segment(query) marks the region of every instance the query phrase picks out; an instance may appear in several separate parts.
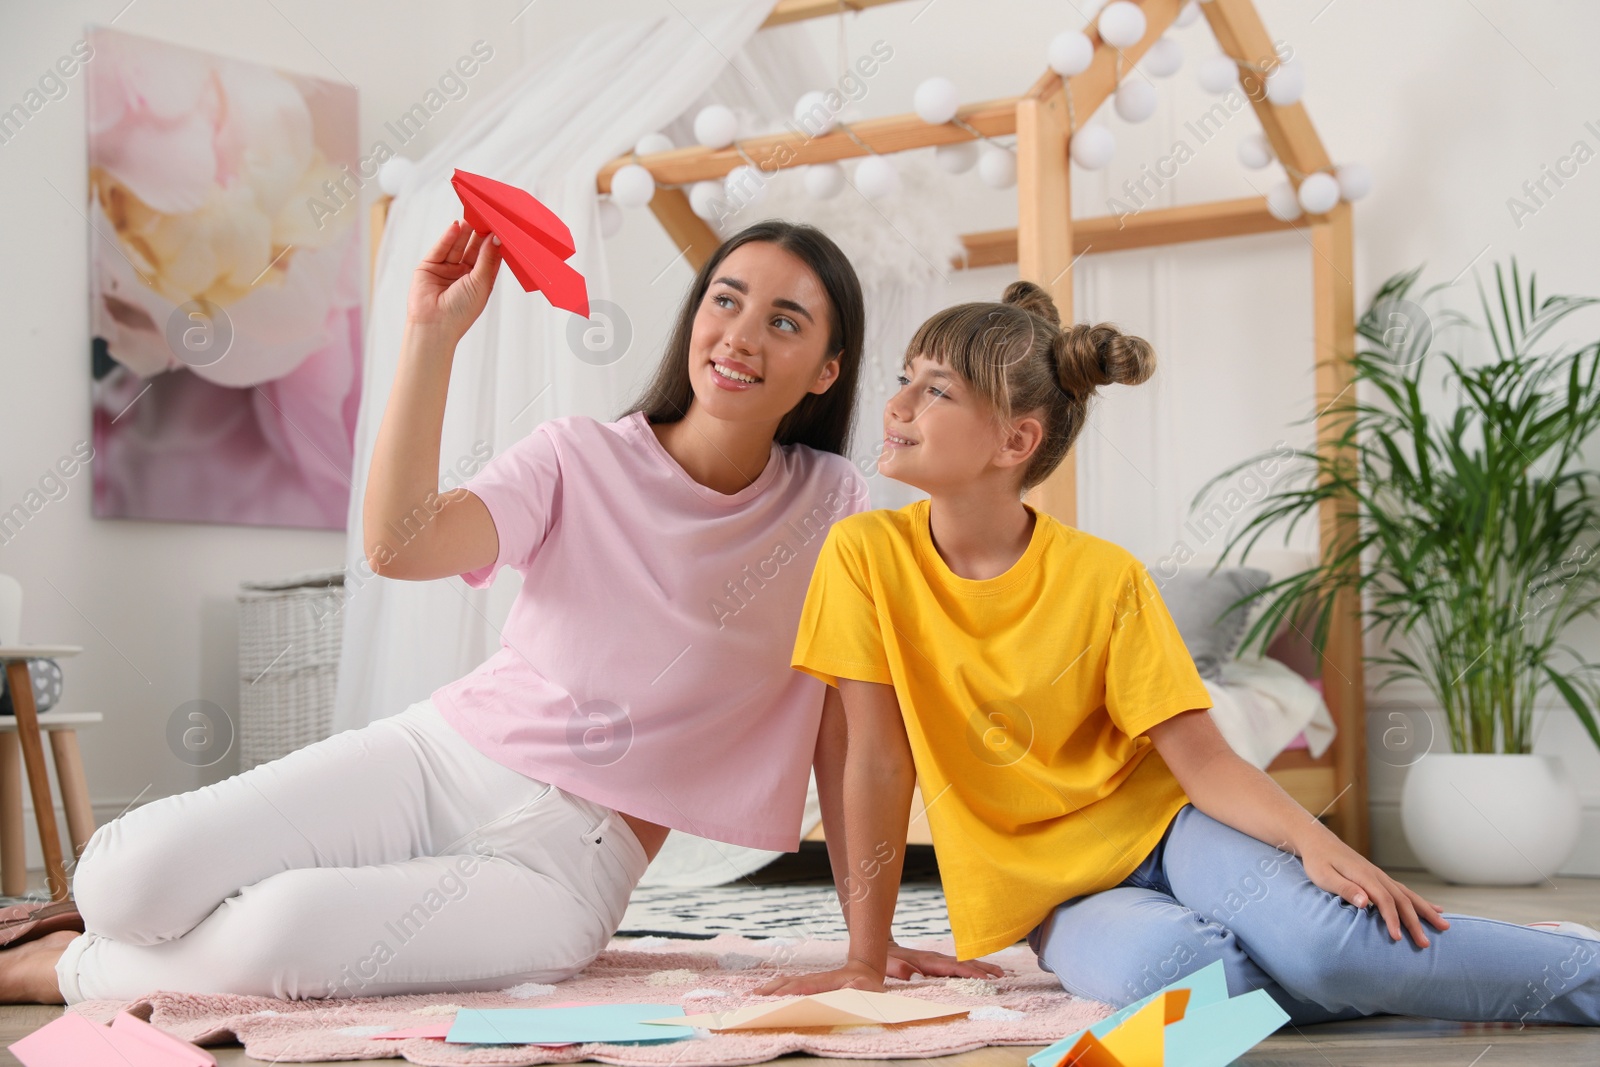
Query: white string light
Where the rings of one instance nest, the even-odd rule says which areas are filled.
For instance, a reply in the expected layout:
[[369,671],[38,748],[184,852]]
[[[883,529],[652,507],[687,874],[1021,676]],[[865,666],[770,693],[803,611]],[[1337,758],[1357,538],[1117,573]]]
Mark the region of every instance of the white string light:
[[[959,117],[960,95],[949,77],[925,78],[914,91],[913,110],[928,125],[955,125],[973,138],[935,146],[936,162],[945,173],[960,174],[976,167],[983,182],[1004,189],[1016,183],[1017,160],[1015,147],[989,137]],[[1093,39],[1082,31],[1067,31],[1053,37],[1046,51],[1047,64],[1061,77],[1067,111],[1069,156],[1076,165],[1088,170],[1105,168],[1115,154],[1115,135],[1103,124],[1090,120],[1078,125],[1069,79],[1091,67],[1097,50]],[[1341,201],[1355,201],[1372,190],[1371,170],[1356,162],[1307,174],[1279,161],[1287,177],[1269,190],[1266,199],[1273,216],[1290,221],[1304,214],[1324,214]],[[1124,77],[1123,49],[1142,41],[1149,25],[1142,9],[1127,0],[1114,0],[1092,18],[1101,39],[1113,52],[1113,106],[1120,118],[1133,124],[1149,119],[1158,108],[1159,96],[1148,80]],[[722,105],[710,105],[695,116],[695,138],[712,150],[732,145],[745,162],[728,173],[723,182],[696,182],[689,189],[698,214],[715,193],[748,207],[762,197],[765,175],[737,142],[737,117]],[[853,172],[856,188],[871,200],[892,196],[900,189],[899,175],[891,159],[867,144],[828,107],[828,94],[812,89],[797,100],[793,117],[812,137],[842,130],[865,154]],[[1305,71],[1298,61],[1250,63],[1220,53],[1198,63],[1197,79],[1208,92],[1219,94],[1241,87],[1241,73],[1250,75],[1272,105],[1285,108],[1299,102],[1305,87]],[[614,174],[612,201],[631,206],[647,204],[656,184],[646,169],[631,163]],[[1151,43],[1139,65],[1139,73],[1166,78],[1183,67],[1183,46],[1165,34]],[[835,161],[805,166],[805,188],[816,199],[832,198],[846,185],[845,170]],[[1263,133],[1250,133],[1236,146],[1240,163],[1255,170],[1270,165],[1277,155]],[[838,59],[842,78],[847,71],[848,40],[844,12],[861,10],[852,0],[839,0]],[[658,133],[640,139],[635,155],[671,150],[671,141]],[[1186,27],[1201,17],[1198,2],[1192,0],[1181,9],[1173,24]],[[607,211],[602,227],[620,226]]]

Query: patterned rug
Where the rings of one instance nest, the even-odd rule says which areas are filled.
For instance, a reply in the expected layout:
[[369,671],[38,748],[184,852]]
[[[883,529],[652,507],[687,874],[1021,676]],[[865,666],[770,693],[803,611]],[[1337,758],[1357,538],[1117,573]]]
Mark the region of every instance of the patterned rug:
[[[724,886],[691,889],[643,886],[635,888],[618,936],[666,936],[680,938],[709,938],[728,933],[749,937],[778,937],[843,940],[847,933],[832,880],[817,879],[808,883],[758,884],[746,881]],[[905,882],[900,888],[893,927],[896,940],[949,936],[951,931],[942,887],[935,881]]]
[[[844,962],[846,943],[771,937],[759,940],[725,934],[703,942],[654,938],[616,941],[581,975],[557,985],[524,985],[493,993],[368,998],[340,1001],[283,1001],[257,997],[156,992],[133,1002],[89,1001],[69,1009],[102,1023],[124,1009],[177,1036],[204,1045],[239,1041],[249,1057],[275,1062],[370,1059],[396,1056],[429,1067],[481,1064],[509,1067],[590,1059],[622,1065],[754,1064],[796,1051],[831,1057],[898,1059],[946,1055],[992,1045],[1045,1045],[1108,1015],[1109,1007],[1065,994],[1051,974],[1040,970],[1026,946],[1014,946],[986,958],[1008,972],[1001,980],[935,979],[888,983],[892,993],[971,1008],[966,1016],[904,1025],[782,1031],[713,1032],[697,1028],[693,1039],[646,1045],[588,1043],[565,1047],[452,1045],[438,1039],[373,1040],[374,1032],[436,1022],[463,1007],[538,1007],[541,1003],[638,1002],[682,1004],[687,1013],[727,1010],[768,999],[750,993],[775,973],[826,969]],[[916,946],[951,951],[949,939],[927,939]]]

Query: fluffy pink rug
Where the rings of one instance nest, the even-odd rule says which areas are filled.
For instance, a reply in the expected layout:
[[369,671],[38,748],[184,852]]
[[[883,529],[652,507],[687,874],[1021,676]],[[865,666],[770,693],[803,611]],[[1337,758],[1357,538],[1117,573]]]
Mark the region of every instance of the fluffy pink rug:
[[[652,1045],[587,1044],[564,1047],[451,1045],[436,1039],[372,1040],[369,1035],[387,1029],[422,1025],[452,1016],[458,1007],[530,1007],[561,1002],[628,1002],[681,1003],[689,1013],[730,1009],[759,1000],[749,991],[771,978],[775,966],[791,972],[838,966],[846,956],[844,941],[760,939],[723,935],[711,940],[618,939],[581,975],[558,985],[526,985],[492,993],[411,996],[315,1001],[283,1001],[259,997],[156,992],[132,1002],[88,1001],[71,1009],[102,1023],[124,1008],[177,1036],[202,1045],[240,1041],[249,1057],[276,1062],[402,1058],[421,1065],[493,1064],[505,1067],[586,1060],[628,1065],[751,1064],[797,1051],[832,1057],[896,1059],[945,1055],[992,1045],[1044,1045],[1110,1014],[1107,1006],[1067,995],[1025,947],[1013,947],[986,958],[1008,972],[999,980],[928,979],[888,983],[894,993],[972,1007],[967,1017],[893,1027],[875,1026],[826,1031],[697,1032],[696,1039]],[[950,941],[929,940],[917,946],[951,951]]]

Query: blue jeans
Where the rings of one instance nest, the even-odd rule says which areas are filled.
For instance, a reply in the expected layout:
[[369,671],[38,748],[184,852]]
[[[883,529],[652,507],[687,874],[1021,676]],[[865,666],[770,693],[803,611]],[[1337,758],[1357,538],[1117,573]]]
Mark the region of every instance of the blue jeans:
[[1449,930],[1427,929],[1431,947],[1418,948],[1404,931],[1400,942],[1392,941],[1377,909],[1360,910],[1311,882],[1298,858],[1229,827],[1186,804],[1144,862],[1117,887],[1064,901],[1027,937],[1043,968],[1055,974],[1068,992],[1120,1008],[1220,959],[1224,962],[1230,996],[1264,988],[1297,1025],[1387,1013],[1467,1021],[1512,1021],[1600,1025],[1600,941],[1478,917],[1448,914]]

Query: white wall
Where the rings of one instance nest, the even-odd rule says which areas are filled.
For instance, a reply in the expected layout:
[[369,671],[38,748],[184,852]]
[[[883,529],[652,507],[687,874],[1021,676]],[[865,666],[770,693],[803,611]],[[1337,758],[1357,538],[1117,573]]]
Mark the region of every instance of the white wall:
[[[1386,276],[1426,261],[1431,282],[1517,254],[1549,291],[1600,294],[1600,273],[1585,239],[1600,230],[1600,163],[1587,164],[1519,227],[1506,201],[1581,140],[1600,150],[1600,81],[1587,47],[1600,33],[1600,8],[1570,3],[1424,0],[1379,8],[1346,0],[1328,5],[1256,0],[1272,37],[1287,43],[1308,69],[1307,107],[1333,158],[1370,164],[1378,187],[1356,210],[1355,287],[1360,304]],[[1189,495],[1213,472],[1305,429],[1290,426],[1311,409],[1310,255],[1304,237],[1283,233],[1166,250],[1085,257],[1078,267],[1078,317],[1112,319],[1155,342],[1163,368],[1155,383],[1107,399],[1081,445],[1082,524],[1151,559],[1176,541]],[[339,564],[341,534],[91,519],[86,481],[78,482],[0,553],[0,567],[26,586],[25,637],[82,642],[87,653],[66,669],[70,705],[106,711],[108,722],[82,739],[100,819],[134,799],[180,791],[232,772],[232,759],[199,772],[170,755],[163,734],[174,707],[199,697],[237,708],[233,595],[238,581]],[[502,2],[465,5],[351,3],[330,8],[297,0],[217,6],[187,0],[145,0],[116,22],[124,29],[326,77],[346,76],[360,87],[364,146],[479,37],[497,49],[472,91],[485,92],[558,34],[609,18],[693,10],[655,0],[581,4]],[[7,507],[88,430],[82,79],[0,151],[0,189],[10,253],[0,271],[0,291],[14,344],[4,357],[10,384],[1,397],[0,507]],[[1030,0],[998,5],[972,0],[909,0],[846,18],[842,54],[851,60],[880,38],[894,49],[857,108],[861,117],[906,111],[917,82],[936,73],[952,77],[969,101],[1014,94],[1035,77],[1049,34],[1082,23],[1070,5]],[[1188,54],[1183,71],[1161,83],[1158,116],[1135,128],[1102,111],[1118,139],[1117,161],[1103,173],[1074,170],[1074,214],[1101,215],[1122,183],[1187,139],[1195,155],[1156,195],[1160,205],[1251,195],[1269,180],[1236,164],[1233,146],[1256,122],[1244,110],[1204,145],[1184,126],[1212,104],[1193,81],[1196,62],[1216,49],[1203,22],[1177,32]],[[632,213],[610,249],[614,287],[636,330],[628,361],[637,381],[647,375],[689,271],[647,211]],[[85,21],[111,18],[118,5],[7,6],[0,48],[0,103],[9,105],[82,34]],[[1571,869],[1600,874],[1600,758],[1565,711],[1540,734],[1539,751],[1565,752],[1588,805],[1588,837]],[[1424,701],[1394,686],[1373,703],[1373,806],[1379,859],[1407,860],[1396,817],[1401,770],[1380,757],[1386,714]],[[1015,224],[1014,195],[986,190],[972,174],[959,177],[971,231]],[[1000,268],[951,274],[950,300],[995,296],[1014,272]],[[838,19],[781,32],[808,34],[830,60],[842,53]],[[470,110],[471,100],[450,104],[407,155],[425,147]],[[1589,655],[1600,655],[1600,626],[1579,635]],[[1469,272],[1457,289],[1471,297]]]

